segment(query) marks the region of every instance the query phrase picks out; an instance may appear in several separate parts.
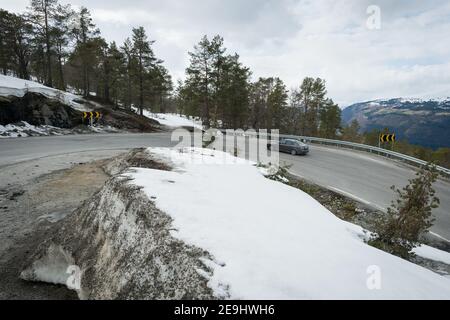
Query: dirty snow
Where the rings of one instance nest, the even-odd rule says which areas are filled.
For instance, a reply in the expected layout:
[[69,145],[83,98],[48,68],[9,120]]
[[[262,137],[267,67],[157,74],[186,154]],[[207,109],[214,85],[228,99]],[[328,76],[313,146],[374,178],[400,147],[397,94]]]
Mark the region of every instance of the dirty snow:
[[14,124],[0,125],[0,138],[12,138],[33,136],[54,135],[58,135],[65,134],[69,133],[70,130],[60,128],[48,125],[36,126],[32,125],[25,121],[22,121]]
[[[426,269],[372,247],[361,241],[362,228],[339,219],[306,193],[281,183],[267,179],[254,164],[241,160],[234,160],[231,155],[214,150],[190,148],[180,152],[163,148],[151,148],[147,150],[158,158],[169,160],[175,168],[172,172],[152,169],[136,168],[128,173],[158,207],[174,219],[172,235],[188,243],[207,250],[215,259],[202,261],[214,271],[208,283],[218,297],[237,299],[445,299],[450,299],[450,280]],[[371,272],[380,272],[380,287],[369,287]],[[234,164],[217,164],[217,158]]]
[[70,129],[65,128],[61,128],[48,125],[42,125],[38,126],[32,125],[25,121],[21,121],[17,123],[4,125],[0,125],[0,138],[14,138],[34,136],[64,135],[72,134],[95,133],[111,133],[124,132],[124,131],[108,125],[105,126],[96,124],[92,126],[78,127]]
[[66,104],[77,110],[82,111],[90,111],[93,109],[81,103],[75,101],[75,100],[82,101],[82,97],[66,92],[58,90],[53,88],[47,87],[37,82],[22,79],[10,76],[0,75],[0,96],[11,96],[22,97],[28,92],[39,93],[47,97],[52,98],[58,99],[62,103]]

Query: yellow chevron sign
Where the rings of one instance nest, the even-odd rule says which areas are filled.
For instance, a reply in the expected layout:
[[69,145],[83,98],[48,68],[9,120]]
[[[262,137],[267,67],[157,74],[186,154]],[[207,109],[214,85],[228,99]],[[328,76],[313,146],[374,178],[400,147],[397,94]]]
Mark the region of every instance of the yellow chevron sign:
[[395,134],[380,134],[380,137],[379,138],[380,142],[395,142]]
[[83,112],[83,119],[86,119],[88,116],[89,114],[89,118],[93,118],[95,113],[95,116],[98,120],[101,116],[101,113],[99,112]]

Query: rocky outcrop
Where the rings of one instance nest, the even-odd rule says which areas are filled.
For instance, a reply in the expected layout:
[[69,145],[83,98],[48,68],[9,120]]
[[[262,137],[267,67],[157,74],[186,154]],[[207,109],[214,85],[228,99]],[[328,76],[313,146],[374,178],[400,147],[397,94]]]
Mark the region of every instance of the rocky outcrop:
[[101,112],[102,116],[98,124],[104,125],[108,125],[115,128],[138,132],[152,132],[156,131],[161,130],[162,126],[156,121],[137,114],[130,110],[121,109],[112,107],[105,107],[101,106],[95,110]]
[[[61,102],[62,99],[50,98],[42,94],[33,92],[28,92],[23,97],[9,96],[0,96],[0,125],[4,125],[18,123],[25,121],[30,124],[36,126],[48,125],[61,128],[73,128],[88,124],[88,120],[83,120],[83,113]],[[154,132],[162,129],[157,121],[139,115],[130,110],[121,109],[111,106],[107,106],[86,100],[80,101],[87,108],[101,113],[101,120],[95,120],[95,123],[104,126],[108,126],[119,129],[134,132]]]
[[[171,235],[172,219],[166,214],[157,209],[152,201],[137,187],[129,183],[128,179],[118,174],[110,179],[101,190],[72,214],[54,226],[54,235],[39,246],[39,248],[30,258],[21,274],[22,279],[33,281],[41,281],[66,284],[70,271],[77,267],[80,271],[80,287],[76,289],[81,299],[203,299],[214,298],[212,291],[207,285],[207,276],[213,272],[201,262],[202,258],[211,258],[209,254],[203,250],[186,244]],[[137,166],[156,167],[167,170],[168,166],[155,160],[145,160],[142,150],[135,150],[126,156],[118,159],[110,164],[106,170],[118,173],[132,163]]]
[[82,113],[68,106],[56,99],[52,99],[38,93],[32,93],[30,92],[21,97],[10,96],[6,97],[0,97],[0,124],[5,125],[11,123],[16,123],[21,121],[25,121],[36,126],[45,125],[49,125],[62,128],[71,128],[82,123]]

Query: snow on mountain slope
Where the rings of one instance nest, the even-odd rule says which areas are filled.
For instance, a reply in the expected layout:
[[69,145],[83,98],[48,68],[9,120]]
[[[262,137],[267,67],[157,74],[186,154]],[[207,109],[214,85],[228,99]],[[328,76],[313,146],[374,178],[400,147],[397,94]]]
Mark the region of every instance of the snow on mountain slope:
[[[158,121],[162,125],[170,127],[192,127],[202,129],[202,124],[200,120],[198,120],[177,114],[169,113],[154,113],[147,110],[143,110],[143,115],[148,118]],[[134,112],[138,112],[138,108],[133,108]]]
[[434,148],[445,147],[449,147],[450,123],[450,97],[446,98],[436,99],[399,98],[393,99],[381,99],[353,104],[342,110],[342,120],[344,124],[349,124],[352,120],[357,120],[361,128],[361,132],[370,131],[374,129],[382,130],[386,128],[395,133],[398,140],[405,139],[411,143]]
[[176,114],[153,113],[146,111],[148,112],[144,112],[144,116],[151,118],[159,122],[160,124],[172,127],[181,127],[185,126],[188,127],[192,127],[200,129],[202,129],[202,126],[200,121],[196,121],[192,119],[187,118],[187,117]]
[[[212,276],[202,273],[217,296],[236,299],[450,299],[450,280],[419,266],[369,246],[362,241],[363,232],[362,228],[339,219],[306,193],[284,184],[267,179],[254,164],[219,151],[192,148],[179,150],[150,147],[147,151],[157,158],[171,162],[175,168],[172,172],[134,167],[127,175],[134,179],[133,184],[140,186],[157,207],[174,218],[172,236],[208,251],[215,258],[202,261],[214,271]],[[371,287],[371,280],[379,272],[380,287]]]
[[74,109],[81,111],[90,111],[93,109],[79,102],[83,99],[79,96],[56,89],[45,86],[37,82],[22,79],[10,76],[0,75],[0,96],[11,96],[22,97],[28,92],[39,93],[47,97],[57,99],[61,102],[66,104],[70,106]]

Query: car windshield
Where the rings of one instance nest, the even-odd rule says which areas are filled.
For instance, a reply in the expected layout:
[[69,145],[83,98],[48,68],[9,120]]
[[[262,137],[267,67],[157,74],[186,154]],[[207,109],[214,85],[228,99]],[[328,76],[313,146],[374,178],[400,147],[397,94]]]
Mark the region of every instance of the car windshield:
[[298,146],[302,146],[304,145],[300,142],[296,140],[287,140],[287,142],[286,143],[290,145]]

